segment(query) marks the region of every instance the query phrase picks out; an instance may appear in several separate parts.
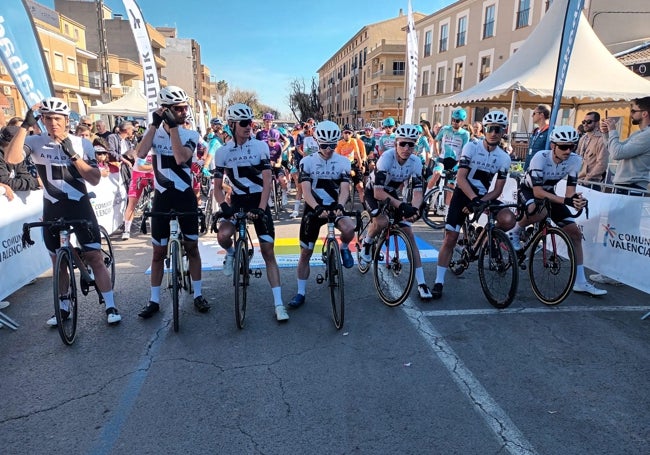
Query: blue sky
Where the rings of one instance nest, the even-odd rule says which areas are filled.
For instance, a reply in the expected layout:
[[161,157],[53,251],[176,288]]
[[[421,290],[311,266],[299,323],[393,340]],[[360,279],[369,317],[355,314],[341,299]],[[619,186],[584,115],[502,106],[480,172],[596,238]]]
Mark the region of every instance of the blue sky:
[[[225,79],[230,87],[255,91],[262,102],[286,114],[290,112],[287,103],[290,80],[303,77],[308,86],[322,64],[365,25],[397,16],[401,7],[406,15],[408,0],[330,0],[325,2],[311,1],[303,2],[284,0],[274,0],[246,2],[215,0],[184,0],[173,3],[159,0],[136,0],[147,22],[155,26],[176,26],[179,37],[195,39],[201,46],[202,60],[218,80]],[[453,0],[411,0],[413,11],[430,14],[454,2]],[[122,0],[103,0],[114,13],[124,13]],[[53,7],[53,0],[36,0],[49,7]]]

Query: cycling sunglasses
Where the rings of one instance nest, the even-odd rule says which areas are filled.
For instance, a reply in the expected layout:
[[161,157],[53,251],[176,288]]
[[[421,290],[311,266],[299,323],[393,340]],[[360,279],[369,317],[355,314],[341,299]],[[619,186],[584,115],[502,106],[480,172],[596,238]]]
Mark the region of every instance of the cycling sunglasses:
[[500,134],[506,130],[502,127],[498,125],[492,125],[485,127],[485,133],[491,133]]
[[400,141],[399,143],[398,141],[398,145],[402,147],[407,147],[411,148],[415,147],[415,143],[413,142],[404,141]]
[[331,149],[335,149],[337,144],[319,144],[319,148],[322,150]]
[[238,123],[239,126],[242,127],[247,127],[251,125],[252,124],[252,120],[251,119],[248,119],[244,120],[240,120]]

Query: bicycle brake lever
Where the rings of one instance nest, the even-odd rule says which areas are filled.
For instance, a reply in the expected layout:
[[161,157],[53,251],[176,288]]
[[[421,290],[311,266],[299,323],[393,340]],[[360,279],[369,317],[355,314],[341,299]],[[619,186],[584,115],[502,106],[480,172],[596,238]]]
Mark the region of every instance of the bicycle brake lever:
[[25,248],[27,244],[28,245],[34,245],[35,242],[31,239],[30,233],[30,229],[27,223],[23,223],[23,232],[21,238],[22,247]]
[[140,230],[142,234],[147,234],[146,221],[147,217],[144,215],[142,217],[141,226]]

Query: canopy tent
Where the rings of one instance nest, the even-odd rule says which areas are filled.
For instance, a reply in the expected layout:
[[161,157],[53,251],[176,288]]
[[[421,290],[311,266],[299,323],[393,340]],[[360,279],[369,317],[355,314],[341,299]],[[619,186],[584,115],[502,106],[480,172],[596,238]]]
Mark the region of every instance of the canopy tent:
[[[515,94],[520,104],[535,104],[552,100],[555,76],[566,9],[568,0],[556,0],[552,4],[544,18],[517,51],[501,66],[485,79],[473,87],[460,93],[440,100],[439,105],[453,105],[475,103],[480,101],[491,100],[499,104],[507,104],[514,100]],[[583,14],[580,19],[563,92],[563,100],[572,106],[607,101],[625,101],[650,95],[650,82],[634,73],[623,65],[609,52],[596,35]]]
[[97,114],[114,115],[127,116],[142,117],[146,118],[148,113],[147,100],[141,92],[135,88],[131,88],[131,90],[122,97],[114,101],[99,105],[90,106],[88,110],[89,114]]

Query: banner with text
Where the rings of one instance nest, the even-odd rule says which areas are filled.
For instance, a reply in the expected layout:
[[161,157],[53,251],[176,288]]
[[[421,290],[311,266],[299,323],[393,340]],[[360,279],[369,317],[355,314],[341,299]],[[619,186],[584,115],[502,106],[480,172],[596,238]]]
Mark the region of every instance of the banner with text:
[[408,78],[406,102],[404,118],[398,120],[403,123],[412,123],[413,112],[415,99],[418,74],[418,42],[411,5],[411,1],[409,0],[408,5],[407,42],[408,70]]

